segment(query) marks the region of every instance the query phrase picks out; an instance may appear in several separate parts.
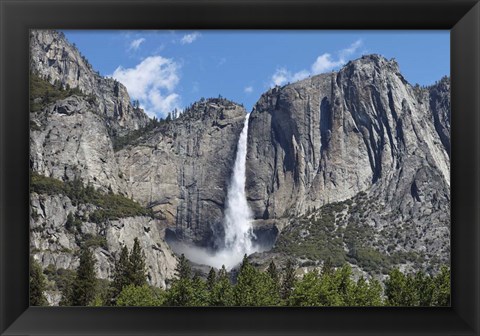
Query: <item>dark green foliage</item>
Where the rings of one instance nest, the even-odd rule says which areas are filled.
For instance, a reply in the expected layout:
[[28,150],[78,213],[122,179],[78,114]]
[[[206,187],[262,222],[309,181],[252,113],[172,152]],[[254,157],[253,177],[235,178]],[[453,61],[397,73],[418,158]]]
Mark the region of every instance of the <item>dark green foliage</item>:
[[70,299],[71,305],[76,306],[86,306],[91,305],[96,295],[96,289],[97,281],[95,271],[95,265],[96,261],[92,251],[88,248],[83,247],[80,256],[80,262],[75,279],[72,286],[72,295]]
[[133,247],[131,253],[129,254],[128,248],[124,245],[121,251],[118,260],[116,260],[113,278],[113,282],[111,284],[111,291],[112,301],[115,302],[118,298],[119,294],[129,285],[139,288],[146,286],[147,284],[145,257],[144,253],[140,246],[138,238],[135,238]]
[[145,285],[141,286],[129,285],[122,290],[117,299],[116,304],[118,306],[124,306],[128,307],[135,306],[160,306],[164,303],[165,299],[165,292],[161,289]]
[[70,96],[75,95],[83,96],[82,91],[77,88],[68,88],[70,87],[63,88],[59,83],[51,84],[46,80],[42,78],[35,74],[31,73],[30,76],[30,111],[33,112],[39,111],[51,104],[59,100],[66,98]]
[[223,265],[218,274],[216,282],[213,288],[210,293],[210,306],[234,306],[234,294],[233,287],[230,281],[228,275],[227,271]]
[[41,266],[31,257],[30,258],[29,283],[29,301],[31,306],[43,306],[48,305],[47,301],[44,295],[44,291],[46,290],[46,283],[45,278],[42,272]]
[[174,279],[170,288],[167,292],[167,305],[172,306],[192,306],[192,302],[194,301],[194,291],[192,283],[192,280],[188,278],[189,279]]
[[86,234],[84,235],[83,236],[83,241],[82,243],[84,247],[89,248],[95,248],[100,247],[104,249],[107,249],[107,242],[105,237],[98,235]]
[[[274,247],[273,251],[310,260],[313,266],[313,261],[330,259],[333,267],[338,267],[347,262],[357,265],[370,274],[387,274],[394,265],[410,262],[417,266],[422,259],[420,253],[411,251],[407,252],[399,251],[393,252],[393,248],[387,249],[388,254],[373,245],[379,233],[368,223],[367,219],[373,207],[365,192],[360,192],[354,197],[346,201],[327,204],[318,209],[310,210],[304,215],[291,219],[291,223],[280,234]],[[433,268],[441,264],[430,259]],[[345,244],[349,250],[343,249]]]
[[280,292],[281,298],[284,300],[288,300],[295,286],[296,279],[295,272],[296,271],[293,262],[290,260],[288,260],[283,274]]
[[292,256],[307,258],[313,260],[323,260],[330,258],[335,266],[340,266],[346,261],[346,254],[343,247],[343,239],[335,229],[335,213],[344,209],[345,205],[342,203],[332,203],[324,206],[317,211],[315,215],[310,218],[297,218],[280,234],[273,250]]
[[129,267],[130,283],[136,286],[140,287],[146,285],[147,281],[146,272],[145,255],[143,251],[140,246],[138,238],[135,238],[133,247],[131,253],[129,257]]
[[[111,284],[105,280],[94,279],[91,268],[93,255],[88,256],[88,249],[82,251],[81,262],[76,276],[63,276],[64,282],[62,286],[63,296],[60,305],[93,305],[97,306],[113,304],[121,306],[298,306],[448,306],[450,302],[450,270],[444,266],[436,276],[431,276],[424,273],[404,274],[397,269],[391,271],[385,285],[384,294],[380,282],[374,279],[366,280],[362,276],[355,282],[351,267],[347,263],[335,270],[327,260],[321,270],[315,269],[296,279],[294,265],[290,260],[281,275],[281,286],[275,284],[278,272],[274,263],[270,263],[269,268],[264,272],[258,271],[245,257],[240,268],[235,285],[231,283],[228,273],[224,266],[217,273],[211,268],[206,282],[197,274],[193,275],[188,260],[182,255],[176,269],[177,277],[171,281],[171,285],[166,291],[146,285],[134,285],[131,276],[131,256],[144,254],[138,246],[135,253],[128,253],[128,249],[124,247],[116,264],[114,280]],[[58,277],[60,272],[49,266],[44,270],[48,277]],[[89,297],[85,298],[86,290],[80,290],[79,284],[92,283],[92,279],[96,283],[89,286]],[[81,283],[80,279],[88,280]]]
[[191,277],[191,268],[189,263],[183,253],[179,258],[179,262],[176,269],[176,274],[179,279],[187,279]]
[[370,282],[366,282],[365,278],[361,277],[357,282],[352,294],[352,299],[349,303],[350,306],[380,306],[383,304],[382,299],[382,288],[380,283],[376,280],[370,280]]
[[[141,216],[153,216],[152,211],[143,207],[139,204],[121,195],[110,193],[105,193],[95,189],[90,185],[84,187],[81,181],[77,179],[73,181],[63,182],[59,180],[41,175],[31,171],[31,180],[30,187],[32,192],[51,195],[63,194],[70,198],[75,205],[88,203],[99,207],[90,216],[91,221],[97,223],[126,217]],[[78,227],[78,218],[72,215],[71,221],[65,224],[70,226],[74,225]]]
[[101,208],[94,211],[90,216],[90,220],[96,223],[104,222],[106,219],[112,220],[125,217],[142,216],[149,216],[153,217],[152,211],[143,207],[139,204],[121,195],[111,193],[105,194],[101,193],[94,198],[93,198],[91,203]]
[[107,306],[111,304],[111,283],[109,280],[105,279],[97,279],[95,292],[95,296],[91,304],[93,306]]
[[195,306],[198,302],[198,296],[195,292],[196,288],[202,290],[202,285],[198,278],[194,285],[191,275],[191,269],[188,261],[182,253],[179,262],[175,271],[177,278],[173,280],[170,288],[167,293],[167,305],[172,306]]
[[118,151],[127,146],[135,143],[141,138],[147,135],[159,127],[165,125],[171,121],[171,120],[158,119],[155,117],[150,120],[148,124],[144,127],[137,130],[130,131],[128,134],[120,136],[112,136],[112,142],[114,151]]
[[327,258],[324,262],[324,263],[322,267],[322,274],[326,274],[330,275],[333,274],[334,270],[331,259],[329,258]]
[[72,284],[76,274],[74,270],[65,269],[61,268],[56,270],[55,265],[51,264],[44,269],[44,274],[47,278],[50,283],[54,284],[53,290],[57,289],[62,292],[66,289],[67,286]]
[[63,291],[62,289],[62,295],[61,299],[59,303],[60,306],[73,306],[73,284],[75,279],[74,278],[72,279],[67,279],[67,283],[66,281]]
[[207,289],[210,291],[212,291],[216,283],[216,273],[213,267],[212,267],[209,272],[208,276],[207,277]]
[[432,276],[419,272],[416,274],[411,274],[405,275],[397,269],[391,271],[385,285],[386,305],[395,306],[450,306],[450,270],[444,266],[436,276]]
[[123,246],[118,259],[115,264],[112,287],[113,297],[117,297],[123,289],[125,287],[130,284],[130,279],[129,272],[130,268],[129,263],[129,254],[127,246]]
[[66,229],[70,232],[72,232],[74,228],[74,218],[72,213],[71,212],[67,215],[67,219],[65,225]]
[[191,280],[192,294],[190,299],[187,305],[190,306],[208,306],[210,297],[209,296],[210,293],[207,287],[206,282],[199,277],[196,273]]
[[442,266],[439,272],[433,280],[435,291],[434,289],[432,304],[434,306],[450,306],[451,302],[451,279],[450,270],[447,266]]
[[276,290],[278,291],[280,287],[280,279],[278,271],[276,266],[273,260],[272,260],[269,265],[267,269],[267,273],[270,277]]
[[234,301],[236,306],[275,306],[280,304],[280,297],[278,289],[270,275],[259,271],[250,264],[245,256],[240,269],[237,279],[237,283],[234,289]]
[[287,302],[289,306],[378,306],[382,305],[381,287],[378,281],[372,280],[368,283],[361,277],[356,283],[352,278],[352,272],[350,266],[346,265],[333,271],[323,271],[320,273],[316,270],[308,273],[297,283],[295,288]]

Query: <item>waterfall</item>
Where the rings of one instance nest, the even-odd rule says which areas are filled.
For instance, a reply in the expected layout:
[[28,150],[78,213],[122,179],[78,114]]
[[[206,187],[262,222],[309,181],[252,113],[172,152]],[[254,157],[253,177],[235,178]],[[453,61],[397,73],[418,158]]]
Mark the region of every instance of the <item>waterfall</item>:
[[224,239],[224,246],[219,250],[213,253],[198,247],[179,244],[171,244],[171,247],[178,253],[183,253],[189,259],[194,262],[219,268],[223,265],[229,270],[239,264],[242,260],[245,254],[249,255],[257,251],[251,242],[254,237],[251,224],[252,216],[251,211],[247,202],[245,191],[246,173],[247,138],[248,132],[249,114],[247,114],[243,128],[239,138],[232,176],[228,187],[225,212],[223,221],[225,234]]
[[250,254],[254,252],[252,244],[253,234],[251,224],[252,216],[251,211],[247,202],[245,191],[246,173],[247,138],[248,132],[249,114],[247,114],[243,128],[239,138],[233,172],[227,195],[227,201],[224,220],[225,236],[225,250],[231,253],[231,257],[239,262],[243,258],[244,254]]

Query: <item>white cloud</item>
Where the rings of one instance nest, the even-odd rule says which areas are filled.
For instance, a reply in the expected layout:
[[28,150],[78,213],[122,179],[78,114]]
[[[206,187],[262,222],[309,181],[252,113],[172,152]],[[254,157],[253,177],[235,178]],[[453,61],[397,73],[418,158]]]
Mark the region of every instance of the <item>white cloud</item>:
[[128,50],[132,50],[134,51],[138,50],[138,49],[143,42],[145,42],[145,38],[140,38],[132,41],[131,42],[129,46]]
[[325,53],[317,57],[316,61],[312,64],[311,69],[311,73],[316,74],[323,73],[328,71],[343,64],[343,60],[339,59],[334,61],[329,53]]
[[270,86],[274,87],[275,86],[280,86],[284,85],[288,83],[298,81],[307,78],[310,74],[310,72],[305,70],[300,71],[292,74],[292,73],[285,68],[278,68],[274,74],[272,76]]
[[181,44],[190,44],[192,43],[202,35],[198,32],[194,32],[189,34],[184,35],[180,41]]
[[275,73],[272,75],[271,82],[273,85],[274,86],[279,85],[277,86],[281,86],[287,83],[291,75],[289,71],[287,69],[283,68],[278,68]]
[[118,67],[111,76],[126,86],[132,99],[138,99],[142,108],[151,116],[164,117],[175,108],[179,108],[181,98],[178,94],[174,92],[179,82],[179,65],[171,59],[165,58],[161,56],[152,56],[147,58],[132,68],[128,68]]
[[363,41],[360,39],[353,43],[347,48],[340,51],[339,54],[340,59],[344,60],[355,53],[363,44]]
[[310,70],[302,70],[292,74],[290,71],[285,68],[280,68],[275,71],[271,78],[270,86],[272,87],[277,85],[281,86],[289,82],[293,82],[301,80],[313,75],[327,72],[332,70],[345,64],[350,56],[354,55],[363,44],[362,40],[357,40],[348,47],[337,52],[338,56],[335,60],[330,53],[325,53],[317,57],[314,63],[311,65]]
[[248,94],[252,93],[253,92],[253,88],[252,86],[248,86],[244,88],[244,92]]
[[304,70],[295,73],[291,76],[291,80],[294,81],[298,81],[306,78],[311,74],[308,71]]

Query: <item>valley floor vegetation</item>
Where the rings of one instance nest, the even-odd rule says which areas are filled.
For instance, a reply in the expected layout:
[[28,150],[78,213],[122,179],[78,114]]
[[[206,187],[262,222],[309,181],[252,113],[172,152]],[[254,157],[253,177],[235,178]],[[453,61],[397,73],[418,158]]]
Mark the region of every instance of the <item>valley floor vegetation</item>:
[[349,264],[335,269],[328,259],[320,270],[314,270],[299,277],[295,266],[290,260],[284,269],[280,271],[272,260],[265,271],[260,271],[249,262],[246,255],[234,278],[224,267],[217,271],[212,268],[205,279],[193,272],[187,259],[182,254],[176,269],[176,277],[170,280],[166,290],[148,285],[144,254],[136,238],[132,250],[124,246],[115,264],[112,280],[97,279],[95,272],[95,258],[91,248],[84,244],[80,251],[80,262],[76,271],[59,269],[49,266],[43,272],[39,264],[32,257],[30,263],[30,304],[37,306],[48,305],[44,292],[55,287],[62,292],[61,306],[450,306],[450,269],[443,266],[435,276],[419,272],[412,274],[405,274],[397,269],[392,269],[383,285],[378,280],[367,280],[362,277],[355,281]]

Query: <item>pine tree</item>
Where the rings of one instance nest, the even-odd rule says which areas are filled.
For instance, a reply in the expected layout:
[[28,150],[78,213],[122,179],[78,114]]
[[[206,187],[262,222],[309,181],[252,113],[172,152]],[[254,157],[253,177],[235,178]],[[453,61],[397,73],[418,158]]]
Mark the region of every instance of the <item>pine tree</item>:
[[135,238],[133,247],[131,253],[129,257],[129,264],[130,270],[129,268],[130,284],[137,286],[143,286],[147,284],[146,269],[145,259],[145,255],[143,251],[140,246],[138,238]]
[[398,269],[394,269],[389,273],[389,277],[385,283],[385,294],[387,298],[387,305],[392,306],[400,306],[404,305],[407,280],[404,274]]
[[191,276],[191,270],[190,265],[184,254],[182,254],[179,259],[179,261],[175,271],[178,278],[181,279],[189,279]]
[[291,292],[288,296],[287,301],[288,306],[322,306],[320,295],[321,290],[320,275],[317,270],[313,270],[303,276],[303,278],[296,282],[295,288]]
[[96,295],[95,291],[96,287],[96,276],[94,267],[96,262],[95,258],[91,250],[87,247],[82,247],[80,258],[80,262],[79,266],[77,270],[77,274],[73,284],[72,292],[72,296],[70,300],[73,306],[87,306],[91,304]]
[[278,271],[276,266],[273,260],[272,260],[269,265],[267,269],[267,272],[271,279],[273,283],[273,284],[277,290],[278,291],[280,287],[280,280]]
[[433,281],[431,276],[425,274],[424,272],[418,271],[415,275],[414,281],[414,285],[417,290],[418,296],[417,294],[418,300],[417,305],[422,306],[430,306],[433,304],[435,288]]
[[257,285],[256,281],[257,271],[248,261],[247,256],[245,255],[242,262],[239,273],[237,277],[237,283],[235,287],[234,292],[235,305],[240,306],[254,306],[258,301],[256,295]]
[[183,254],[182,254],[175,270],[176,274],[176,279],[174,279],[170,288],[167,294],[167,304],[171,306],[187,306],[191,305],[194,294],[193,291],[194,291],[191,276],[191,269],[188,261]]
[[[356,285],[352,279],[352,272],[351,267],[347,264],[340,268],[335,272],[334,281],[334,286],[341,302],[338,304],[343,305],[353,305],[354,301],[354,297],[355,285]],[[328,276],[328,273],[322,274],[323,277]]]
[[213,267],[212,266],[207,277],[207,289],[210,291],[212,291],[215,285],[217,279],[216,278],[216,273]]
[[192,294],[187,304],[189,306],[208,306],[209,302],[209,292],[207,288],[207,285],[204,280],[201,279],[198,274],[195,274],[191,282],[192,290]]
[[113,280],[112,287],[112,292],[114,299],[118,296],[125,286],[130,285],[130,274],[129,276],[130,265],[128,248],[125,246],[123,246],[118,260],[116,260],[115,264]]
[[120,306],[124,306],[128,307],[135,306],[161,306],[164,302],[165,298],[165,294],[164,290],[157,288],[150,287],[146,285],[142,286],[127,285],[122,291],[119,295],[115,305]]
[[269,274],[260,272],[251,265],[245,254],[237,279],[237,283],[234,290],[234,297],[235,305],[240,306],[274,306],[279,304],[280,299],[278,291],[273,282]]
[[283,277],[282,276],[281,291],[281,297],[283,300],[287,300],[291,294],[295,285],[296,279],[295,272],[295,268],[293,262],[290,260],[288,260],[286,266]]
[[43,306],[48,305],[47,301],[44,294],[45,288],[46,287],[45,280],[45,276],[44,276],[40,265],[30,256],[30,260],[29,281],[30,289],[29,298],[31,306]]
[[435,293],[434,306],[449,306],[451,303],[451,280],[450,269],[446,266],[442,266],[439,273],[435,277],[433,281],[436,290]]
[[73,291],[73,281],[66,283],[64,288],[62,292],[62,296],[60,302],[59,301],[59,306],[71,306],[73,305],[72,301],[73,295],[72,289]]
[[358,280],[353,289],[353,295],[349,304],[351,306],[380,306],[383,304],[382,299],[382,288],[380,284],[377,280],[371,280],[368,283],[362,275]]
[[223,265],[219,272],[218,271],[217,280],[213,289],[210,294],[210,302],[209,300],[211,306],[234,306],[234,297],[233,299],[234,292],[233,287],[231,283],[229,278],[228,273],[224,265]]

